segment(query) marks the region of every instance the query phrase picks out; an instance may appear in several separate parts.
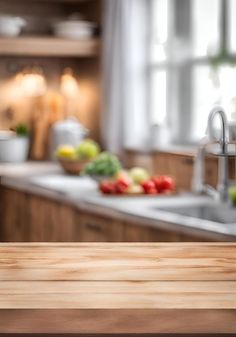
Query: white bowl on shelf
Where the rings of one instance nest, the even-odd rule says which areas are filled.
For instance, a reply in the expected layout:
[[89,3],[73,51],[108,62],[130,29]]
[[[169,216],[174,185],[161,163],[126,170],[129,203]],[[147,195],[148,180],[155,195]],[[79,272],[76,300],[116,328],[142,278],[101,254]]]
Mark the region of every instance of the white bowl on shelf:
[[58,37],[72,39],[81,40],[85,40],[91,38],[93,35],[95,24],[87,21],[77,20],[64,20],[66,21],[61,21],[57,22],[52,25],[54,35]]
[[19,35],[22,29],[26,24],[26,22],[23,18],[19,17],[4,15],[0,15],[0,36],[5,37],[15,37]]

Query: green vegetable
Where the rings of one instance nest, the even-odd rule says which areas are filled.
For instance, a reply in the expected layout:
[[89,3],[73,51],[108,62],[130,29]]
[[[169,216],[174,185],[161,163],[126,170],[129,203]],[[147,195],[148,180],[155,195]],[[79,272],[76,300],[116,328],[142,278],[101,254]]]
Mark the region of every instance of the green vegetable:
[[102,176],[110,176],[110,177],[114,176],[117,172],[121,170],[121,164],[117,156],[114,155],[108,152],[102,152],[102,153],[98,155],[95,159],[88,164],[87,165],[83,171],[83,174],[93,175]]
[[233,186],[229,188],[228,192],[233,205],[236,206],[236,186]]
[[20,124],[16,125],[15,130],[15,131],[18,137],[19,136],[27,136],[29,134],[29,130],[27,126],[26,125],[22,123],[23,124]]

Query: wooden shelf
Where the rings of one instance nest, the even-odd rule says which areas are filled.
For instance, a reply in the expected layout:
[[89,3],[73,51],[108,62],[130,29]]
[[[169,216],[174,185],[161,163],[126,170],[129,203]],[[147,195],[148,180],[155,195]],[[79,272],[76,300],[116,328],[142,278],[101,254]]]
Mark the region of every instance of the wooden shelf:
[[[91,0],[40,0],[41,1],[39,2],[54,3],[58,3],[69,4],[73,4],[86,2],[93,1]],[[25,0],[26,3],[26,1],[31,2],[35,2],[40,1],[38,0]]]
[[0,56],[6,55],[11,56],[32,56],[55,57],[87,57],[94,56],[98,54],[99,46],[99,39],[93,39],[80,41],[76,40],[69,40],[53,37],[18,37],[16,38],[0,38]]

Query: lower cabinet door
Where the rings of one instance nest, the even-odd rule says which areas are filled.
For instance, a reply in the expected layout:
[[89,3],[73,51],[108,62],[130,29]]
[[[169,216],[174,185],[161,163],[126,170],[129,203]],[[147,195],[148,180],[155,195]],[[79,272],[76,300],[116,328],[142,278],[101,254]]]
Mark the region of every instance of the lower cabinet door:
[[124,229],[124,241],[129,242],[174,242],[178,241],[178,234],[173,232],[163,230],[156,228],[152,228],[148,226],[142,225],[134,225],[126,223]]
[[95,215],[85,214],[81,214],[80,222],[82,241],[87,242],[123,242],[123,223],[109,218],[102,217]]

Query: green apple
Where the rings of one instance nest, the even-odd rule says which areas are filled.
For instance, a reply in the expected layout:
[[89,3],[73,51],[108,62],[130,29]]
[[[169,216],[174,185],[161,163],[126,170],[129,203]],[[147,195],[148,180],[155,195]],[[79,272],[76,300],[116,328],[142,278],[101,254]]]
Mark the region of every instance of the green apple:
[[81,159],[89,160],[94,158],[97,157],[100,152],[100,148],[98,144],[94,141],[90,139],[85,139],[87,140],[82,141],[79,145],[75,150],[78,158]]
[[231,186],[233,187],[230,187],[228,191],[229,193],[229,195],[231,199],[233,205],[236,206],[236,186]]
[[135,167],[131,169],[130,168],[129,174],[135,184],[140,184],[145,181],[151,178],[150,177],[150,176],[146,169],[139,167]]
[[56,152],[56,156],[60,158],[69,159],[75,159],[76,157],[76,155],[74,147],[70,145],[63,145],[59,147],[58,148]]

